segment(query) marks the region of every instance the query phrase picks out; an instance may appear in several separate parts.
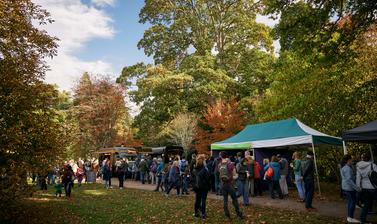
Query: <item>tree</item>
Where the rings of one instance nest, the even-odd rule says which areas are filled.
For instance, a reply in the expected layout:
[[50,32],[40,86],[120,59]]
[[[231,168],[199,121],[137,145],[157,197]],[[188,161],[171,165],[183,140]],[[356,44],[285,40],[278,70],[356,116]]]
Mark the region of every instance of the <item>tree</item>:
[[181,64],[180,69],[171,71],[161,65],[142,67],[146,70],[144,75],[140,75],[140,67],[137,67],[138,72],[131,71],[131,69],[125,67],[123,75],[117,80],[128,80],[133,78],[136,73],[139,77],[137,83],[137,90],[129,92],[131,99],[141,107],[141,112],[135,118],[134,124],[139,130],[139,137],[146,140],[146,143],[155,144],[161,144],[165,142],[163,131],[168,122],[172,120],[179,112],[191,112],[196,114],[201,112],[209,103],[214,101],[219,98],[229,98],[236,94],[236,84],[235,80],[227,76],[225,71],[216,67],[215,57],[208,55],[203,56],[191,55],[185,58]]
[[136,79],[137,90],[130,92],[131,99],[140,106],[141,112],[135,119],[134,126],[139,129],[138,137],[145,140],[149,144],[164,144],[167,140],[164,136],[164,130],[170,121],[180,112],[187,112],[199,114],[210,104],[219,99],[228,99],[234,97],[242,101],[242,108],[251,109],[250,99],[256,95],[261,96],[270,82],[267,78],[274,60],[270,28],[265,25],[256,22],[256,17],[262,8],[261,2],[233,0],[227,0],[189,1],[185,0],[153,1],[147,0],[139,15],[140,22],[152,24],[150,28],[145,31],[143,37],[138,44],[138,48],[143,48],[146,55],[154,57],[154,65],[147,65],[140,63],[123,68],[121,76],[116,80],[130,87]]
[[[256,118],[259,122],[279,119],[284,119],[288,117],[296,117],[311,126],[323,132],[336,136],[340,136],[344,130],[349,129],[377,118],[376,112],[377,106],[376,102],[377,92],[377,67],[375,62],[377,50],[376,28],[372,25],[369,30],[358,38],[352,46],[356,53],[354,59],[346,58],[340,59],[336,62],[321,61],[327,56],[320,56],[316,53],[303,56],[300,52],[284,51],[279,58],[271,78],[273,80],[264,97],[257,100],[255,106]],[[326,149],[326,153],[318,154],[319,163],[324,170],[334,170],[337,165],[333,162],[339,160],[341,156],[339,149]],[[334,155],[338,158],[329,156],[329,152]]]
[[194,114],[186,113],[179,113],[169,124],[167,128],[167,134],[169,138],[174,144],[179,145],[183,147],[185,151],[189,150],[195,135],[195,127],[196,117]]
[[8,201],[0,204],[1,217],[7,219],[11,213],[17,200],[29,192],[27,181],[27,172],[38,172],[44,174],[48,165],[56,162],[64,145],[61,141],[63,137],[62,130],[58,117],[53,107],[57,104],[57,93],[51,85],[44,84],[43,80],[47,67],[44,60],[47,57],[53,57],[56,53],[56,38],[49,36],[46,32],[35,27],[34,24],[46,24],[52,22],[47,12],[28,0],[2,0],[0,6],[0,109],[0,202]]
[[107,78],[92,78],[88,73],[84,73],[79,83],[74,90],[74,102],[73,117],[78,125],[78,141],[76,145],[76,151],[77,155],[84,157],[96,150],[102,147],[111,146],[116,143],[117,136],[119,134],[123,135],[123,133],[117,133],[126,123],[128,115],[124,99],[125,98],[124,91],[121,86],[114,83]]
[[200,153],[204,153],[208,154],[210,145],[217,141],[223,140],[235,134],[243,128],[246,122],[243,116],[244,114],[243,112],[238,110],[238,103],[235,99],[228,101],[223,100],[219,100],[214,103],[209,105],[206,110],[202,111],[203,117],[198,119],[198,122],[195,140],[195,147]]
[[254,47],[254,48],[271,50],[272,41],[269,35],[269,28],[263,24],[256,23],[256,15],[260,12],[261,4],[252,0],[241,1],[239,0],[209,0],[205,1],[201,0],[197,1],[191,0],[146,0],[145,4],[140,13],[140,22],[152,24],[152,26],[144,32],[144,36],[138,43],[138,48],[143,48],[146,55],[153,56],[157,64],[163,63],[168,69],[177,67],[180,63],[188,54],[190,48],[194,48],[198,55],[204,55],[214,49],[222,56],[228,55],[230,51],[234,57],[238,57],[237,52],[244,49]]
[[344,57],[344,54],[350,54],[352,50],[351,46],[355,40],[367,30],[371,25],[376,23],[377,19],[377,3],[373,0],[356,1],[352,0],[337,0],[331,1],[325,0],[311,1],[313,0],[297,1],[288,1],[274,0],[272,1],[264,1],[265,9],[265,14],[280,15],[280,22],[275,28],[274,32],[276,36],[276,39],[280,39],[280,43],[283,51],[293,49],[307,53],[314,51],[318,51],[326,54],[330,54],[334,57],[342,53],[340,57]]

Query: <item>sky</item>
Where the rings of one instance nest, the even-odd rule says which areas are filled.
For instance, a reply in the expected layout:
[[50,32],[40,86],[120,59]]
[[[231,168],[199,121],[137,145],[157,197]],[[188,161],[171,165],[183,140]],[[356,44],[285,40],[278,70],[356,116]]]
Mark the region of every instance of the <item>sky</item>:
[[58,55],[51,60],[46,60],[50,68],[46,75],[46,82],[57,84],[61,90],[71,90],[85,71],[95,74],[108,75],[114,78],[118,77],[123,67],[140,62],[151,63],[152,59],[144,55],[143,50],[138,50],[137,45],[138,40],[142,38],[144,30],[149,28],[145,25],[138,23],[138,14],[144,2],[143,0],[34,0],[32,1],[40,5],[50,13],[54,23],[41,27],[47,31],[50,35],[58,37],[59,41]]
[[[152,58],[145,55],[143,51],[137,48],[138,41],[142,38],[144,32],[149,26],[138,22],[138,15],[144,3],[144,0],[32,0],[50,13],[52,18],[55,22],[41,27],[47,31],[50,35],[55,36],[60,39],[59,42],[58,55],[52,59],[48,59],[47,62],[50,68],[46,75],[46,82],[58,85],[61,90],[71,90],[85,71],[95,75],[106,75],[115,78],[119,76],[123,67],[139,62],[152,63]],[[264,17],[258,16],[257,21],[273,26],[277,22]],[[276,42],[275,47],[280,48]]]

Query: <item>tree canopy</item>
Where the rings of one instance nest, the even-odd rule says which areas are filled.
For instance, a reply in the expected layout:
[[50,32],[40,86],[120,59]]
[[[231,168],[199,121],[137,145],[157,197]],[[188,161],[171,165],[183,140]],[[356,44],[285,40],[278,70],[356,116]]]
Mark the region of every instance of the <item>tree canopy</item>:
[[63,136],[62,127],[59,122],[59,116],[54,108],[57,104],[58,94],[54,87],[43,83],[44,75],[47,67],[44,61],[46,57],[53,57],[56,53],[56,38],[49,36],[46,32],[35,27],[34,24],[46,24],[51,22],[49,14],[29,0],[11,1],[7,0],[1,2],[0,7],[0,113],[0,200],[10,203],[1,203],[0,210],[5,211],[12,209],[12,205],[19,197],[24,195],[27,191],[26,175],[28,171],[42,171],[46,164],[50,164],[59,159],[61,153]]

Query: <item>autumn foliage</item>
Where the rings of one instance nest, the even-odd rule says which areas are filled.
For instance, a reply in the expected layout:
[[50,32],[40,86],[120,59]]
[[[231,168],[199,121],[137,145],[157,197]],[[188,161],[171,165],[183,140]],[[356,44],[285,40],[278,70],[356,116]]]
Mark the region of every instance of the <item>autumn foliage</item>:
[[123,88],[119,85],[106,78],[94,78],[85,73],[82,77],[74,92],[74,103],[73,116],[77,122],[78,126],[78,137],[76,147],[76,155],[85,156],[101,147],[112,146],[116,144],[120,144],[126,140],[127,133],[126,126],[127,110],[124,99],[125,98]]
[[243,128],[246,121],[243,116],[244,114],[243,112],[238,110],[238,102],[233,99],[229,101],[219,100],[214,103],[209,105],[205,111],[203,111],[203,117],[198,120],[195,142],[195,148],[201,153],[206,153],[208,154],[210,146],[214,142],[223,140],[233,135],[239,131]]

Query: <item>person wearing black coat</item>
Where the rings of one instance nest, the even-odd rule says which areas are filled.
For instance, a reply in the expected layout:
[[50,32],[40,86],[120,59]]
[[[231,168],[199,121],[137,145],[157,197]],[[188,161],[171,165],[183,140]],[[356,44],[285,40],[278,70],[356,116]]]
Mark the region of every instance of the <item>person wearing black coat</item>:
[[209,191],[211,186],[210,183],[210,175],[208,169],[205,165],[204,163],[205,159],[205,155],[199,155],[196,159],[196,163],[193,172],[193,189],[195,193],[195,204],[194,209],[195,213],[195,217],[199,217],[199,210],[200,210],[202,218],[205,219],[206,217],[206,202],[208,191]]

